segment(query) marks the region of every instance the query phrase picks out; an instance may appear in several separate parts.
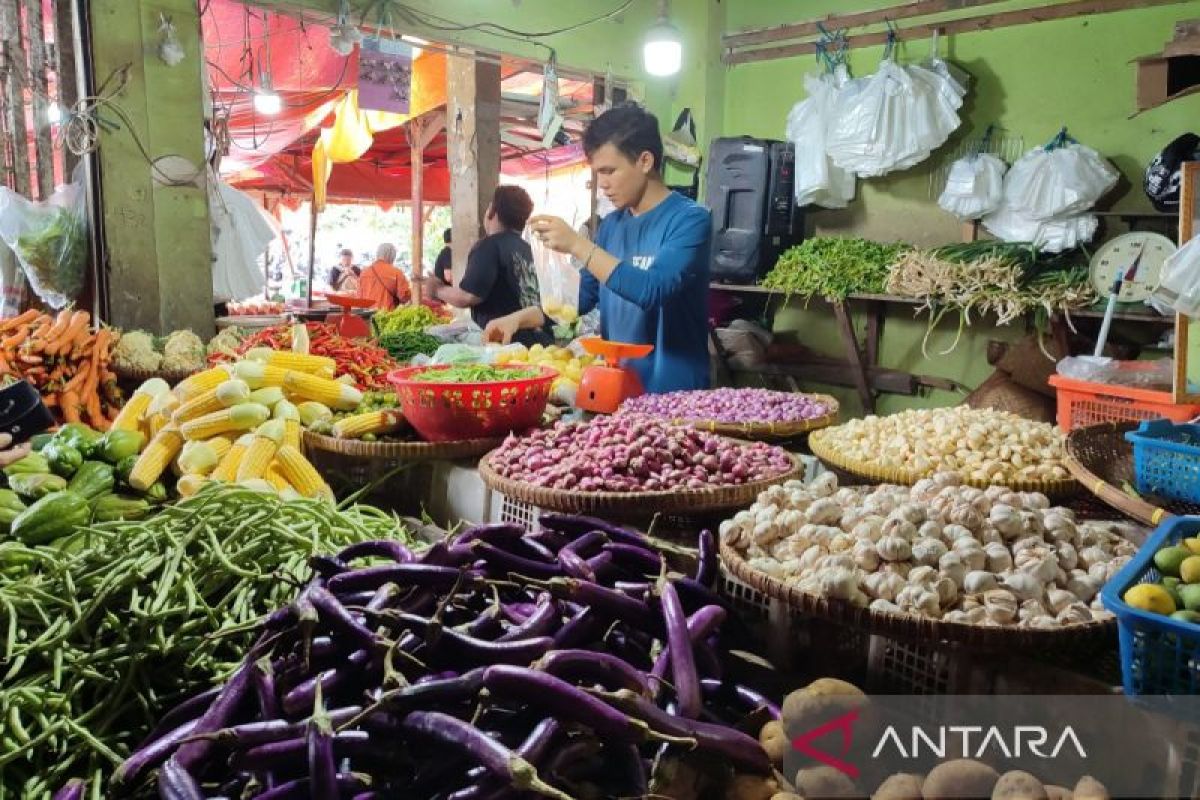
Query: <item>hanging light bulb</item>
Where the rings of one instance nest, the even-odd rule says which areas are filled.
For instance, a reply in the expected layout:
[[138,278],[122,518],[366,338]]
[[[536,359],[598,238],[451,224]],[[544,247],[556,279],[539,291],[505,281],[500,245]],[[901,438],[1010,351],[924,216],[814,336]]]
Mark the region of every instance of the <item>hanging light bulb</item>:
[[254,91],[253,105],[256,111],[264,115],[275,115],[280,113],[282,109],[282,99],[279,94],[274,91],[271,73],[271,52],[270,19],[269,14],[264,11],[265,49],[265,60],[260,68],[260,88]]
[[682,64],[682,37],[680,31],[668,19],[668,0],[660,0],[658,20],[648,31],[644,42],[643,55],[644,67],[647,73],[654,76],[670,76],[679,72]]

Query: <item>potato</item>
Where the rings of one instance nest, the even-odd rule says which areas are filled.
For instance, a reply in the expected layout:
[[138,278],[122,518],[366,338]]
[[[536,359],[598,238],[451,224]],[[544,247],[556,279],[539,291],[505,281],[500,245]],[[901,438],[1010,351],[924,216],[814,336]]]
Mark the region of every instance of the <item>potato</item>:
[[823,766],[802,769],[797,772],[794,784],[797,793],[807,800],[822,800],[826,798],[846,798],[859,796],[857,789],[849,777],[833,767]]
[[881,784],[873,795],[871,800],[923,800],[923,776],[914,774],[897,773],[889,777]]
[[769,800],[778,792],[780,787],[773,778],[757,775],[737,774],[729,784],[725,796],[727,800]]
[[790,745],[781,721],[771,720],[764,725],[759,735],[759,741],[774,766],[781,766]]
[[1079,780],[1074,789],[1073,796],[1074,800],[1110,800],[1110,796],[1105,786],[1091,776],[1084,776]]
[[790,739],[800,735],[818,725],[856,708],[862,708],[870,702],[863,692],[852,684],[832,678],[822,678],[811,683],[807,686],[791,693],[785,698],[782,709],[784,729]]
[[1047,793],[1042,783],[1034,775],[1023,771],[1015,770],[1006,773],[998,779],[992,793],[992,800],[1047,800]]
[[928,773],[923,784],[923,792],[924,800],[969,800],[973,798],[990,798],[1000,776],[992,767],[972,759],[957,759],[940,764]]
[[1045,785],[1048,800],[1073,800],[1073,794],[1072,790],[1060,786],[1052,785]]

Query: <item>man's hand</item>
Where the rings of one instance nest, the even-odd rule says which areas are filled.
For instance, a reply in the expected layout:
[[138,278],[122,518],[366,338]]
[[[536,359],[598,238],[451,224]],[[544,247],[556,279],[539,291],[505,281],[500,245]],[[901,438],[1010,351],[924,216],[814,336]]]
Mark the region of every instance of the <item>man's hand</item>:
[[530,224],[532,231],[546,246],[557,252],[565,254],[576,254],[581,242],[587,241],[561,218],[548,215],[540,215],[532,217]]
[[483,330],[483,343],[488,344],[493,344],[509,345],[519,329],[519,322],[516,315],[508,315],[491,320]]
[[0,433],[0,468],[5,467],[27,456],[31,451],[31,447],[29,443],[25,443],[14,447],[12,445],[12,436],[6,433]]
[[425,276],[421,282],[421,294],[423,298],[431,300],[437,300],[437,290],[445,285],[435,276]]

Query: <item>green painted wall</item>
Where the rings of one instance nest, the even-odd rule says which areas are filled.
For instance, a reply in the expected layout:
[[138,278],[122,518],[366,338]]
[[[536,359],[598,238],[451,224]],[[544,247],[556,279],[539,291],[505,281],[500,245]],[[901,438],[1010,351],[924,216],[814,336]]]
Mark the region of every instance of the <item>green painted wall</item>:
[[[211,249],[206,191],[198,186],[156,186],[149,165],[131,135],[131,126],[153,159],[173,153],[200,167],[204,162],[201,93],[201,53],[196,0],[94,0],[90,3],[95,73],[100,84],[114,71],[128,65],[128,84],[114,100],[129,118],[116,131],[101,133],[100,156],[111,304],[111,323],[126,328],[145,328],[159,333],[186,327],[205,334],[213,329]],[[170,68],[156,56],[160,13],[172,18],[187,56],[184,61]],[[102,107],[99,114],[110,121],[119,122],[113,110]]]
[[[951,150],[965,138],[977,138],[989,123],[1024,138],[1027,149],[1047,141],[1062,126],[1112,160],[1126,177],[1103,203],[1117,210],[1150,210],[1141,188],[1141,172],[1155,153],[1175,135],[1198,127],[1200,96],[1184,98],[1133,117],[1135,89],[1134,58],[1161,51],[1176,21],[1200,16],[1200,1],[943,37],[941,53],[974,77],[964,111],[965,124],[940,152]],[[958,221],[939,210],[930,189],[930,175],[946,162],[937,152],[931,159],[906,172],[859,182],[859,197],[846,211],[820,211],[811,216],[810,225],[819,233],[936,244],[960,240]],[[730,67],[725,82],[724,133],[781,138],[788,110],[803,97],[802,74],[816,68],[815,58],[808,56]],[[987,340],[1017,338],[1024,331],[975,323],[952,354],[927,360],[920,352],[925,320],[912,321],[910,308],[897,308],[890,313],[881,350],[882,365],[952,378],[973,387],[991,374],[985,358]],[[816,18],[827,14],[895,5],[881,2],[842,3],[831,0],[726,0],[726,29],[732,31]],[[791,308],[777,317],[776,331],[787,332],[824,351],[841,352],[829,312]],[[882,46],[852,51],[850,65],[854,76],[871,74],[882,55]],[[957,402],[957,396],[939,392],[920,400],[886,396],[879,408],[886,412],[917,404]],[[930,52],[930,40],[904,41],[904,21],[900,21],[900,59],[920,60]],[[929,342],[931,354],[950,346],[958,321],[942,325]],[[859,407],[851,392],[840,392],[851,413]],[[1028,4],[1007,3],[987,8],[1001,10]]]

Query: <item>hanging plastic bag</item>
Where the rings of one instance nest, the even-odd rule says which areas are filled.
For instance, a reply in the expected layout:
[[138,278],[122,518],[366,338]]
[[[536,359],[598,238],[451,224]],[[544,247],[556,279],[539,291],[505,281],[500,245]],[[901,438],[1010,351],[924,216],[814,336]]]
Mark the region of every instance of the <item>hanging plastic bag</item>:
[[1017,210],[1004,206],[994,212],[983,217],[982,224],[991,233],[999,239],[1010,242],[1030,242],[1041,252],[1056,253],[1075,248],[1090,241],[1098,228],[1098,219],[1092,214],[1079,214],[1040,220],[1034,219]]
[[1159,303],[1164,304],[1179,313],[1192,318],[1200,317],[1200,237],[1193,237],[1166,260],[1161,269],[1159,286],[1154,290],[1152,297]]
[[999,210],[1003,197],[1003,178],[1007,167],[1001,159],[989,153],[978,153],[956,161],[950,168],[945,187],[938,201],[940,207],[962,220],[972,220]]
[[787,138],[794,143],[795,161],[795,196],[798,205],[816,205],[827,208],[845,208],[855,195],[855,175],[835,165],[825,151],[833,108],[840,86],[849,80],[844,66],[839,65],[832,74],[805,75],[804,84],[808,97],[794,106],[787,119]]
[[18,262],[36,295],[51,308],[60,309],[74,301],[83,288],[86,273],[87,249],[86,196],[82,165],[77,167],[71,183],[59,187],[47,201],[34,202],[4,187],[0,187],[0,239],[15,253]]
[[20,314],[26,290],[27,282],[15,254],[7,245],[0,241],[0,319],[10,318]]
[[696,128],[690,107],[683,109],[677,119],[672,131],[664,137],[664,151],[666,158],[681,166],[694,169],[700,165],[701,155],[696,138]]
[[[556,252],[547,247],[535,236],[529,243],[533,254],[541,307],[546,316],[552,319],[557,327],[570,328],[578,321],[578,302],[580,283],[580,274],[573,265],[570,257]],[[569,338],[564,329],[562,338]],[[561,332],[556,330],[556,337]]]
[[1065,127],[1050,144],[1031,150],[1015,162],[1006,177],[1004,187],[1005,205],[1033,219],[1046,219],[1085,212],[1118,181],[1118,173],[1095,150],[1080,144],[1068,136]]

